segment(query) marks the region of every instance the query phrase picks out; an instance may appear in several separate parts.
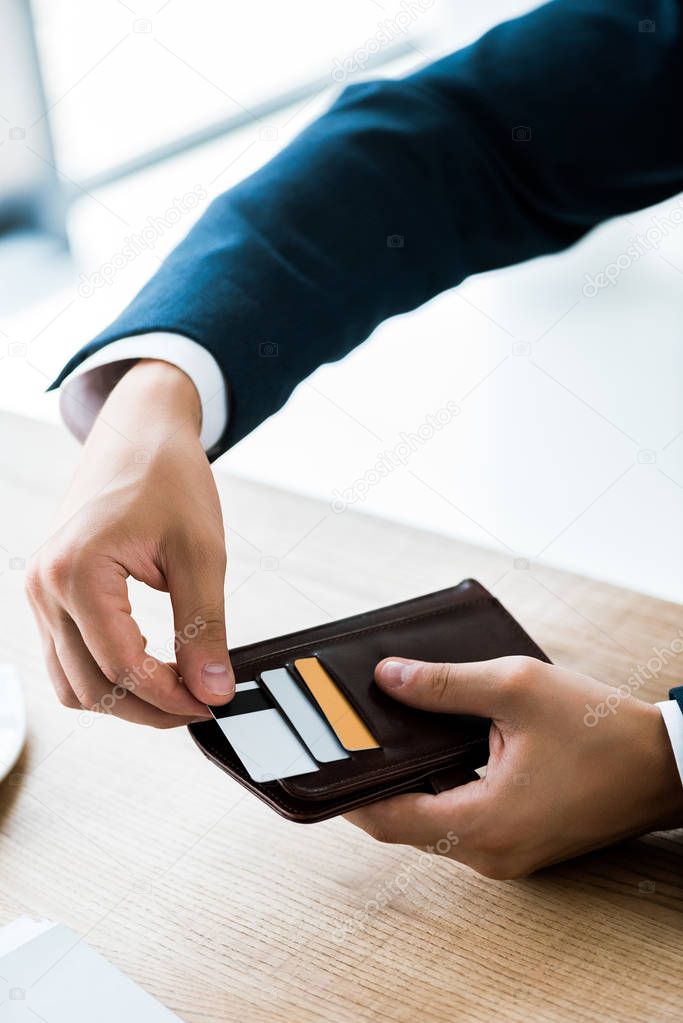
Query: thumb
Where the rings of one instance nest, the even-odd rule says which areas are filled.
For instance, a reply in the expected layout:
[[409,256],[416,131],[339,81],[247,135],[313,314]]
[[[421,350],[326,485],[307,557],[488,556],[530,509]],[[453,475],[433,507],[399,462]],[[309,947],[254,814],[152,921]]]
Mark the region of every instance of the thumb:
[[435,712],[467,714],[485,717],[503,717],[510,708],[517,688],[514,683],[523,673],[533,670],[526,665],[532,658],[505,657],[487,661],[468,663],[435,663],[392,657],[379,662],[375,670],[375,679],[379,687],[397,700],[421,709]]
[[173,569],[166,573],[173,610],[176,641],[176,659],[179,672],[191,693],[205,704],[223,704],[233,697],[235,681],[227,646],[224,597],[224,553],[222,557],[206,558],[202,565],[194,554],[191,565],[181,558],[174,559]]

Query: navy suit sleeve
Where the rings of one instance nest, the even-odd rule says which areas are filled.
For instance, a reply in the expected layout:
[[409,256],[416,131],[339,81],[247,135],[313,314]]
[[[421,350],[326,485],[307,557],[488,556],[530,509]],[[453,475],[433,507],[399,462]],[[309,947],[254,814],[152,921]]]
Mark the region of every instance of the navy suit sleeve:
[[54,387],[86,356],[114,339],[151,331],[180,332],[199,342],[217,358],[230,388],[230,418],[226,432],[213,456],[233,445],[284,404],[294,387],[321,363],[343,357],[387,317],[412,309],[471,274],[563,249],[605,218],[659,201],[683,189],[683,133],[680,129],[680,103],[683,96],[682,7],[678,0],[557,0],[486,33],[478,42],[403,79],[356,84],[345,89],[334,105],[265,167],[217,199],[122,315],[68,363]]
[[675,700],[682,714],[683,712],[683,686],[677,686],[672,688],[669,692],[669,699]]

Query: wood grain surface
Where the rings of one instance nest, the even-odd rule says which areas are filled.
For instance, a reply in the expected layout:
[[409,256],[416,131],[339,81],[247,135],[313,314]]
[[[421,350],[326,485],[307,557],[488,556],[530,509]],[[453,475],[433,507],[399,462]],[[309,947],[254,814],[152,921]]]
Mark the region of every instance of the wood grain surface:
[[[60,708],[52,694],[23,594],[23,570],[9,567],[9,558],[28,558],[46,536],[49,519],[76,460],[76,446],[55,428],[4,414],[0,419],[2,500],[0,510],[2,646],[0,658],[17,663],[26,686],[31,736],[21,763],[0,790],[0,925],[24,912],[64,922],[188,1023],[224,1021],[477,1021],[661,1021],[683,1019],[683,832],[651,835],[554,868],[523,882],[488,881],[449,861],[425,858],[409,848],[378,845],[340,819],[311,827],[286,823],[203,759],[184,730],[163,734]],[[431,591],[472,575],[493,590],[554,660],[617,684],[671,642],[683,627],[681,608],[658,600],[351,512],[337,514],[327,505],[229,477],[218,470],[231,554],[227,592],[231,643],[244,643]],[[167,648],[173,629],[165,597],[136,590],[134,602],[153,650]],[[640,693],[647,700],[662,698],[671,682],[683,679],[683,657],[677,656]]]

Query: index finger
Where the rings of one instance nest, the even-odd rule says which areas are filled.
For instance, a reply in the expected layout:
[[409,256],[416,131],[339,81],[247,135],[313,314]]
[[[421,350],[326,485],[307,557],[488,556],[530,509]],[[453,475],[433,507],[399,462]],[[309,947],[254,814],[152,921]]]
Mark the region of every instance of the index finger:
[[126,580],[127,574],[123,568],[110,563],[105,573],[101,571],[85,580],[81,579],[64,605],[80,632],[84,642],[103,674],[112,685],[121,685],[146,702],[168,713],[193,718],[207,715],[206,707],[189,692],[172,666],[146,652],[142,634],[131,613]]

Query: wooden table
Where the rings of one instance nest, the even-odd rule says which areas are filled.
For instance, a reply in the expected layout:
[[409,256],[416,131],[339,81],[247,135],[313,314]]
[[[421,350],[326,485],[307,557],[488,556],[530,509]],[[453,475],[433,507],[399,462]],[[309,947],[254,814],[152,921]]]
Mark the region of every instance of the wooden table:
[[[99,717],[88,727],[56,703],[47,682],[34,629],[23,601],[23,571],[6,567],[0,579],[3,657],[20,665],[31,713],[29,746],[10,782],[0,787],[0,925],[24,912],[65,922],[189,1023],[228,1021],[500,1021],[674,1020],[682,1017],[683,832],[651,835],[555,868],[522,883],[488,881],[451,862],[434,859],[426,871],[411,848],[377,845],[341,819],[308,828],[283,821],[204,760],[184,731],[160,734]],[[229,623],[233,645],[444,587],[472,574],[495,592],[554,659],[616,684],[678,634],[683,618],[680,607],[547,568],[518,566],[497,554],[350,512],[336,514],[326,505],[221,475],[220,482],[231,549]],[[2,417],[1,475],[0,542],[10,557],[28,557],[44,538],[47,519],[76,460],[76,446],[56,429],[7,415]],[[170,621],[164,600],[144,593],[136,598],[152,647],[169,641]],[[642,692],[649,701],[663,697],[671,680],[683,679],[681,656]]]

